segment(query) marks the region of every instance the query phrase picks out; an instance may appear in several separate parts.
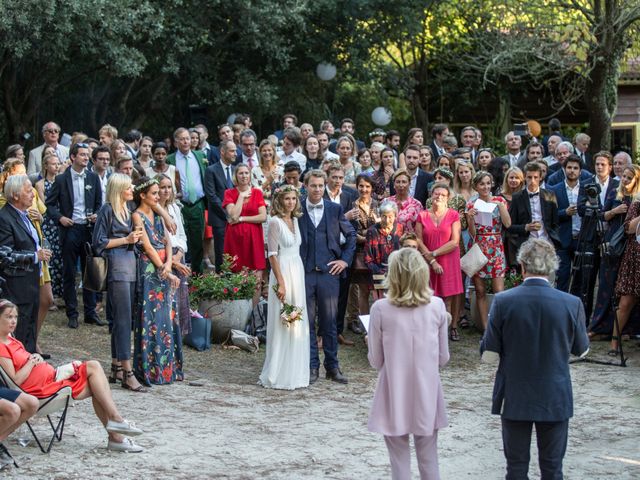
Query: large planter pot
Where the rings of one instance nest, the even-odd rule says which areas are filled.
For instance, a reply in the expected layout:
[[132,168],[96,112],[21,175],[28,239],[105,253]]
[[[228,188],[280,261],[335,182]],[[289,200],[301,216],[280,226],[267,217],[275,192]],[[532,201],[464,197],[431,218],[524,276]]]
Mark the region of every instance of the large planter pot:
[[248,323],[252,308],[252,303],[251,299],[225,301],[213,300],[202,301],[199,306],[200,313],[206,318],[210,319],[212,324],[212,341],[215,343],[223,343],[227,338],[231,329],[244,330]]
[[[471,307],[470,312],[471,318],[475,325],[478,330],[483,331],[483,327],[481,321],[480,314],[478,308],[475,288],[472,285],[469,289],[470,299],[470,305]],[[488,310],[490,310],[493,299],[496,294],[490,293],[486,294],[488,305]]]

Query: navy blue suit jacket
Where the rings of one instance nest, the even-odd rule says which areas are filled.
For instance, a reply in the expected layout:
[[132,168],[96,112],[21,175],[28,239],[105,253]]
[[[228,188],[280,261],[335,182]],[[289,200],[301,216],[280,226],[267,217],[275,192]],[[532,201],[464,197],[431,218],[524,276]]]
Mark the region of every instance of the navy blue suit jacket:
[[[551,166],[545,179],[545,183],[547,187],[563,183],[565,179],[565,174],[563,168],[557,169],[552,175]],[[581,170],[581,174],[579,179],[581,183],[589,180],[593,176],[583,167]],[[555,166],[560,164],[554,164]]]
[[[72,219],[74,203],[73,182],[71,174],[71,166],[61,174],[57,176],[46,198],[47,214],[54,219],[60,228],[61,235],[64,236],[68,227],[64,227],[58,223],[62,216]],[[92,211],[97,214],[103,203],[101,186],[99,178],[95,173],[86,170],[85,185],[85,208]]]
[[[338,260],[346,261],[347,265],[351,265],[354,257],[356,244],[356,233],[351,223],[346,220],[341,206],[330,201],[324,200],[324,211],[323,215],[327,225],[327,243],[326,250],[320,253],[329,261]],[[300,255],[305,266],[308,253],[309,255],[307,230],[309,227],[314,228],[306,207],[306,201],[302,199],[302,208],[303,214],[299,221],[302,242],[300,248]],[[330,268],[326,263],[322,265],[318,265],[324,273],[328,272]],[[346,242],[340,246],[340,232],[344,235]]]
[[537,278],[525,280],[523,285],[497,294],[494,298],[489,316],[488,326],[481,343],[481,350],[499,353],[500,360],[494,384],[492,412],[509,420],[551,422],[565,421],[573,415],[573,401],[571,380],[568,360],[570,354],[581,355],[588,351],[589,341],[586,331],[585,314],[581,300],[577,297],[555,289],[545,280]]
[[[222,207],[222,202],[224,198],[224,193],[227,188],[226,176],[224,170],[219,160],[206,168],[204,178],[204,187],[208,208],[208,223],[213,227],[225,227],[227,223],[227,213]],[[232,165],[231,170],[233,176],[234,167]]]
[[566,210],[569,206],[569,202],[564,181],[561,183],[550,187],[549,190],[555,193],[558,207],[558,216],[559,224],[558,233],[561,248],[566,249],[569,247],[573,238],[572,231],[572,215],[567,215]]

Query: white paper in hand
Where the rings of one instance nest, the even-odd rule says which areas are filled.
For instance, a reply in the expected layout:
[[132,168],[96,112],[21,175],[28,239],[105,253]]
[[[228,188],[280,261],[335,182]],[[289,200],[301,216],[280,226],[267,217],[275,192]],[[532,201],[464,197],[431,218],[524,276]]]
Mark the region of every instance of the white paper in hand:
[[493,215],[493,211],[497,208],[497,204],[493,203],[489,203],[484,201],[480,199],[477,199],[474,204],[474,208],[478,211],[475,217],[475,224],[490,227],[492,226]]
[[367,334],[369,333],[370,315],[359,315],[359,319],[364,327]]

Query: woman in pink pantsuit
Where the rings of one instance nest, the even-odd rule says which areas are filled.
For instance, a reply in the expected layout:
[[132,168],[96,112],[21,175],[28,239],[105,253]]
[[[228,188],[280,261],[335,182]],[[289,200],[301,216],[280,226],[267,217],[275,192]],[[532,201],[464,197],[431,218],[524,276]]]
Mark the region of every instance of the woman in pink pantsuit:
[[441,299],[433,296],[433,292],[429,287],[429,267],[416,249],[404,248],[390,254],[387,280],[388,293],[386,298],[375,302],[371,308],[368,338],[369,352],[368,357],[371,365],[379,371],[378,381],[369,418],[368,426],[370,431],[383,434],[389,451],[393,480],[411,479],[410,463],[409,435],[413,434],[421,479],[439,479],[437,452],[437,431],[448,424],[439,373],[439,368],[449,361],[447,338],[447,315],[444,303]]

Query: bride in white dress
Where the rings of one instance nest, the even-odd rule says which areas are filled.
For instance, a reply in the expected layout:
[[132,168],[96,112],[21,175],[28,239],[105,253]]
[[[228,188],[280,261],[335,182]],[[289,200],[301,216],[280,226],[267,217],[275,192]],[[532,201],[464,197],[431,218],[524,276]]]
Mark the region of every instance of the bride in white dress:
[[[308,313],[306,309],[305,273],[299,251],[301,240],[297,217],[301,215],[298,189],[292,186],[284,185],[276,190],[272,205],[272,210],[268,225],[267,245],[268,257],[271,267],[269,283],[266,356],[259,382],[263,387],[290,390],[309,386],[309,361],[310,354]],[[302,308],[302,319],[291,323],[287,326],[283,324],[280,315],[282,302]],[[277,283],[278,287],[277,293],[273,288]]]

